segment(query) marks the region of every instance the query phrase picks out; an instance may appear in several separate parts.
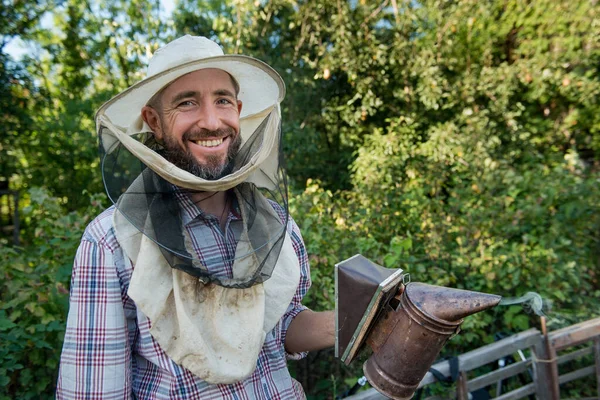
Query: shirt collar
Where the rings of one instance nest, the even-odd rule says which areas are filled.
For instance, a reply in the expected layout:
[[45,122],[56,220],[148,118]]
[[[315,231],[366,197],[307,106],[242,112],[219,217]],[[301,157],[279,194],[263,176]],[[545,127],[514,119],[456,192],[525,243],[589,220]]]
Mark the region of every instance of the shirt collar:
[[[204,211],[193,202],[188,192],[184,191],[180,187],[173,186],[176,198],[179,204],[181,211],[181,217],[183,225],[186,226],[194,220],[198,218],[205,219],[205,220],[218,218],[213,215],[205,213]],[[242,218],[239,212],[239,205],[236,197],[233,195],[232,202],[232,206],[230,209],[228,216],[228,220],[238,220]]]

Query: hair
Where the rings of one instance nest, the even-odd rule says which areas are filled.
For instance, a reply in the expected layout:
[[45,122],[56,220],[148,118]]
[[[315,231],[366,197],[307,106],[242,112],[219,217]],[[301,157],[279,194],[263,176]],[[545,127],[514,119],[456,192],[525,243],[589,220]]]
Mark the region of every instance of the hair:
[[[163,91],[171,84],[169,83],[162,88],[150,98],[150,100],[145,104],[159,112],[162,112],[162,103],[161,105]],[[239,83],[237,81],[232,75],[227,72],[234,87],[236,98],[239,95],[240,89]]]

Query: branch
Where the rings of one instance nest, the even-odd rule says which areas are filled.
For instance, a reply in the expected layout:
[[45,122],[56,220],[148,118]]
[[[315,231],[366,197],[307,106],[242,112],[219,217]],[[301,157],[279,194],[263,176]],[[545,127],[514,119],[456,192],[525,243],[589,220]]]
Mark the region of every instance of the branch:
[[235,48],[233,53],[238,54],[241,36],[242,26],[240,6],[238,4],[237,11],[237,34]]
[[394,13],[396,24],[399,25],[399,13],[398,9],[397,2],[396,0],[391,0],[392,2],[393,13]]
[[[369,15],[361,25],[360,27],[361,29],[365,27],[368,22],[382,11],[384,7],[386,7],[388,3],[388,0],[384,0],[384,2],[375,10]],[[394,1],[396,0],[391,0]]]

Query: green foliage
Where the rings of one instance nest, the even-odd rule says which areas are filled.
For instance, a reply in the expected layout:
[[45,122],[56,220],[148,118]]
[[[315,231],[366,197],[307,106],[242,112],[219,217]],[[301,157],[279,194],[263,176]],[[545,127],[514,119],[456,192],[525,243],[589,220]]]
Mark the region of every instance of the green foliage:
[[[433,2],[405,3],[396,15],[372,5],[305,5],[317,50],[305,54],[321,71],[315,79],[341,80],[339,95],[324,100],[323,120],[333,122],[326,129],[337,134],[341,142],[357,150],[350,166],[352,190],[331,193],[321,184],[310,183],[294,205],[309,248],[315,281],[331,273],[334,263],[358,252],[389,267],[401,267],[411,274],[412,280],[513,296],[536,290],[546,299],[552,329],[598,315],[598,258],[599,194],[597,142],[598,138],[598,39],[589,32],[597,23],[597,11],[585,2],[538,2],[526,6],[521,2]],[[539,324],[519,306],[471,316],[443,354],[450,355],[493,341],[493,332],[516,332]],[[309,301],[317,307],[326,306],[328,292],[318,284]],[[369,24],[371,15],[382,16]]]
[[8,247],[5,242],[0,249],[0,272],[2,279],[0,286],[0,341],[2,345],[0,352],[0,399],[29,399],[52,398],[58,370],[58,363],[64,332],[68,307],[68,290],[73,257],[85,225],[102,207],[100,200],[103,196],[93,195],[89,208],[82,212],[66,213],[59,200],[49,196],[46,190],[35,188],[30,191],[31,204],[22,211],[35,228],[25,249]]
[[[28,130],[32,123],[32,121],[26,110],[30,102],[28,95],[32,88],[31,81],[23,68],[10,61],[7,56],[0,51],[0,107],[3,111],[2,126],[0,140],[0,182],[4,188],[8,187],[8,178],[16,174],[23,161],[21,147],[17,144],[22,142],[21,133]],[[12,84],[17,81],[20,84]]]
[[[47,192],[33,191],[22,234],[26,246],[20,252],[5,246],[0,251],[3,304],[0,331],[14,351],[2,354],[1,383],[8,382],[11,395],[22,389],[48,397],[58,358],[68,276],[76,242],[92,211],[83,191],[101,193],[93,117],[95,109],[114,94],[142,78],[145,61],[161,43],[187,32],[215,38],[228,52],[252,55],[274,66],[287,83],[287,97],[282,105],[284,150],[293,191],[290,208],[304,235],[311,261],[313,284],[305,303],[316,310],[334,307],[333,265],[359,252],[383,266],[404,268],[417,281],[514,296],[537,291],[546,299],[551,330],[598,315],[600,295],[598,277],[600,209],[600,78],[600,21],[597,7],[591,1],[464,1],[428,0],[417,2],[250,0],[179,0],[172,20],[162,17],[159,2],[108,0],[92,2],[40,1],[0,8],[0,16],[21,21],[1,27],[2,38],[19,37],[29,42],[33,52],[18,64],[0,51],[0,179],[10,179],[11,188],[23,190],[36,186],[48,187]],[[462,331],[445,349],[443,355],[455,354],[491,342],[495,332],[515,332],[538,325],[537,319],[516,306],[479,314],[466,320]],[[311,398],[330,398],[346,390],[360,373],[360,362],[348,368],[333,360],[330,351],[311,354],[307,360],[289,364]],[[42,14],[52,8],[53,30],[38,25]]]

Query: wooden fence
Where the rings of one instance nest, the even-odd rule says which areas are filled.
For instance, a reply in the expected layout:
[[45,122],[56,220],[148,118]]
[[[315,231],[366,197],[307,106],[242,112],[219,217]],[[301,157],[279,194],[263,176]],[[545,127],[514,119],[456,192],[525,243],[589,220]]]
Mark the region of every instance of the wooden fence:
[[[430,397],[424,400],[455,398],[459,400],[467,400],[471,392],[487,387],[496,387],[495,400],[514,400],[533,395],[540,400],[558,400],[560,396],[560,385],[590,375],[596,375],[597,395],[594,399],[600,399],[600,317],[548,333],[545,332],[545,323],[542,324],[542,333],[537,329],[530,329],[488,345],[458,356],[459,362],[459,377],[454,390],[443,397]],[[591,354],[594,355],[594,364],[572,371],[561,372],[559,366]],[[347,398],[351,400],[378,400],[387,398],[374,389],[370,389]],[[502,382],[516,376],[525,381],[521,386],[506,393],[501,393]],[[483,367],[489,369],[490,364],[496,365],[507,356],[514,356],[515,362],[483,374],[476,374],[476,369]],[[446,377],[450,376],[450,361],[442,361],[432,366]],[[435,378],[429,371],[420,383],[420,389],[437,381]],[[573,346],[583,346],[574,351]]]

